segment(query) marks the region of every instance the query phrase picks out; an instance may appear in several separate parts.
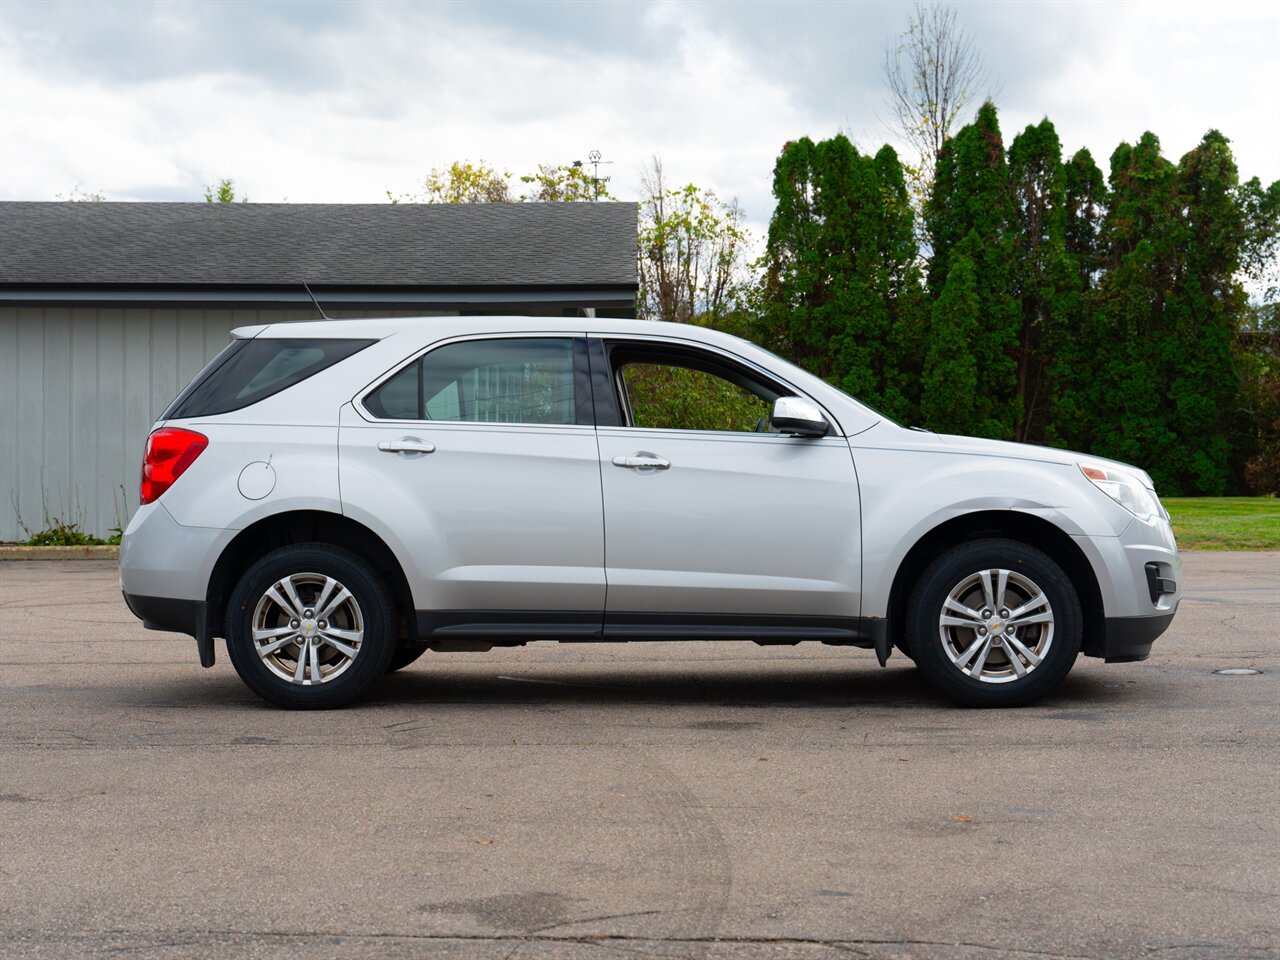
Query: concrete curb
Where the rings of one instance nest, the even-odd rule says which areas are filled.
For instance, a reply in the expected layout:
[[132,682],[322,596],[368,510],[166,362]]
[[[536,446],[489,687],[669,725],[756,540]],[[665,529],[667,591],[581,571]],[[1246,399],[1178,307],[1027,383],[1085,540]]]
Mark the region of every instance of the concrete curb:
[[119,560],[119,545],[67,546],[42,546],[0,545],[0,561],[17,560]]

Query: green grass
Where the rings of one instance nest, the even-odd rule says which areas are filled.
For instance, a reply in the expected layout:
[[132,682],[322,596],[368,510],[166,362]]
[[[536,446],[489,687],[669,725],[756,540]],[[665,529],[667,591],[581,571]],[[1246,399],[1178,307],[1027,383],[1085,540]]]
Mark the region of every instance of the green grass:
[[1263,497],[1161,498],[1169,513],[1180,550],[1280,550],[1280,499]]

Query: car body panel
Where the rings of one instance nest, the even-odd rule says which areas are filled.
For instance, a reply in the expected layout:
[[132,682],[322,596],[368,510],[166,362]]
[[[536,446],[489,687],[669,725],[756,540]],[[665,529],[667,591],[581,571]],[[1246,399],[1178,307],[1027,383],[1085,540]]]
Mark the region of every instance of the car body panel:
[[[343,512],[396,544],[418,610],[478,610],[487,609],[603,611],[605,589],[604,554],[598,453],[593,429],[587,426],[398,421],[369,422],[346,404],[338,440]],[[436,448],[428,454],[384,452],[379,442],[418,438]]]
[[[812,440],[780,435],[606,427],[598,430],[604,501],[609,612],[689,612],[750,614],[860,616],[860,527],[857,482],[847,444],[840,437]],[[655,455],[671,462],[662,470],[619,467],[612,460],[639,454]]]

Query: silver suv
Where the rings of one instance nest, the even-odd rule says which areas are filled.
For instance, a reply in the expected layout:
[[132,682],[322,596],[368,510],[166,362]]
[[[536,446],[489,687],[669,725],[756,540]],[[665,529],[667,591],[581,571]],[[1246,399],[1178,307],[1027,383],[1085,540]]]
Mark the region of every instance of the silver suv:
[[1080,653],[1113,662],[1145,659],[1180,600],[1181,564],[1170,525],[1146,472],[1122,464],[1056,449],[935,434],[902,427],[788,362],[744,340],[694,326],[620,320],[470,317],[292,323],[244,328],[162,414],[146,444],[139,508],[122,539],[121,584],[128,606],[149,627],[192,635],[204,666],[214,664],[214,637],[224,637],[237,673],[262,698],[286,708],[334,707],[355,698],[385,672],[409,665],[425,651],[477,651],[533,641],[750,640],[763,645],[811,641],[873,649],[882,665],[896,646],[936,688],[961,704],[1026,705],[1055,687]]

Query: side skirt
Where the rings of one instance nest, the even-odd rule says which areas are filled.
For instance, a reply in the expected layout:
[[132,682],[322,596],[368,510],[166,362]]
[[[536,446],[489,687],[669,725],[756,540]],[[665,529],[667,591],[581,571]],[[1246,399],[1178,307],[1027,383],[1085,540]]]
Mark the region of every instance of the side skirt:
[[447,611],[416,611],[418,636],[437,649],[476,649],[479,644],[510,646],[537,640],[554,640],[564,642],[593,642],[747,640],[762,644],[786,644],[810,641],[875,649],[883,664],[889,649],[887,623],[882,619],[815,616],[774,616],[731,614],[700,614],[610,613],[603,615],[580,611],[525,611],[455,610]]

